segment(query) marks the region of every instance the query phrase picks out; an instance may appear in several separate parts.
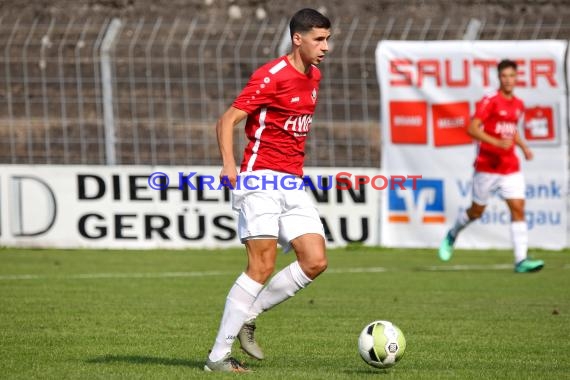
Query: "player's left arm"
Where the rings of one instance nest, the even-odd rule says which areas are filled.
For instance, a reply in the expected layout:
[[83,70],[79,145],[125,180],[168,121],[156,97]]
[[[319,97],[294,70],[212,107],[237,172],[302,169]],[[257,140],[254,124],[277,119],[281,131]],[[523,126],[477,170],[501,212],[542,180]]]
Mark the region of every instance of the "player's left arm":
[[[516,133],[515,134],[514,138],[514,142],[522,151],[526,160],[532,160],[533,158],[533,153],[526,143],[520,136],[520,128],[518,128]],[[522,124],[522,120],[525,118],[521,116],[521,118],[518,125]]]
[[517,130],[517,132],[514,138],[514,143],[518,146],[519,146],[523,153],[526,160],[532,160],[533,158],[533,153],[532,151],[525,142],[521,139],[520,134]]

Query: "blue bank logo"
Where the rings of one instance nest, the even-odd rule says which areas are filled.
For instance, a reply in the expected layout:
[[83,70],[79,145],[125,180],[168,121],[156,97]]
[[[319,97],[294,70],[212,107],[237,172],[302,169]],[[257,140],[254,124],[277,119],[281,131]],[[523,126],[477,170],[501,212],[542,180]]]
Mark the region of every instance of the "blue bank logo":
[[403,223],[432,224],[445,223],[444,204],[444,184],[443,180],[433,179],[418,179],[414,190],[412,180],[407,180],[402,188],[397,184],[394,186],[390,186],[388,204],[388,221],[392,223]]

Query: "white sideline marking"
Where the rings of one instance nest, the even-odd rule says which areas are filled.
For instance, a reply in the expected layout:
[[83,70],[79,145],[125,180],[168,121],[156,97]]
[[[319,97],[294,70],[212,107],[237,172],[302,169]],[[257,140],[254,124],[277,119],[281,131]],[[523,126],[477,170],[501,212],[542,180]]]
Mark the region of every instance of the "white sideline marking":
[[[58,275],[36,275],[32,274],[10,275],[0,275],[0,280],[27,280],[50,279],[61,279],[65,280],[72,279],[120,279],[143,278],[169,278],[192,277],[222,276],[225,275],[237,275],[238,272],[210,271],[196,271],[194,272],[166,272],[144,273],[92,273],[80,274]],[[325,273],[339,274],[356,273],[372,273],[385,272],[387,268],[377,267],[371,267],[367,268],[350,268],[328,269]]]
[[24,274],[22,275],[4,275],[0,276],[0,280],[22,280],[37,279],[42,277],[38,275]]
[[[492,265],[462,265],[440,266],[436,266],[420,267],[419,270],[424,271],[460,271],[483,270],[497,270],[514,269],[513,264],[496,264]],[[559,268],[566,270],[570,268],[570,264],[566,264]],[[548,265],[548,263],[545,264]]]
[[386,272],[387,270],[386,268],[380,267],[370,267],[366,268],[354,268],[332,269],[327,269],[324,273],[338,274],[355,273],[373,273]]
[[432,266],[418,268],[421,270],[428,271],[460,271],[483,270],[499,270],[512,269],[514,268],[513,264],[495,264],[491,265],[462,265],[440,266]]
[[63,278],[78,279],[95,279],[118,278],[162,278],[185,277],[198,277],[215,276],[231,274],[231,272],[211,271],[206,271],[202,272],[170,272],[148,273],[94,273],[71,275]]
[[[153,278],[172,278],[195,277],[201,277],[231,275],[236,275],[238,272],[210,271],[197,271],[193,272],[166,272],[144,273],[92,273],[80,274],[58,275],[37,275],[31,274],[9,275],[0,275],[0,281],[13,280],[64,279],[62,280],[77,279],[120,279]],[[502,270],[513,269],[513,264],[494,264],[492,265],[462,265],[440,266],[430,266],[417,268],[421,271],[465,271],[488,270]],[[325,273],[336,274],[367,273],[380,273],[394,270],[382,267],[361,267],[359,268],[349,268],[327,269]],[[570,264],[565,264],[561,269],[570,269]]]
[[170,272],[148,273],[92,273],[80,274],[58,275],[34,275],[30,274],[16,275],[0,275],[0,280],[23,280],[46,279],[104,279],[115,278],[119,279],[140,278],[164,278],[187,277],[200,277],[226,275],[232,274],[232,272],[210,271],[206,271],[202,272]]

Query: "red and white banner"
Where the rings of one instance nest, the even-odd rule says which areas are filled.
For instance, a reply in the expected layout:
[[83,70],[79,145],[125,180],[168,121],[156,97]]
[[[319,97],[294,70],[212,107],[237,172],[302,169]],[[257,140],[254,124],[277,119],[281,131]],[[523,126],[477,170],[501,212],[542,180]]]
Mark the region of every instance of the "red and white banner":
[[[471,204],[471,182],[476,146],[466,132],[477,102],[486,94],[499,88],[496,64],[505,57],[518,63],[518,83],[514,93],[524,101],[526,109],[520,132],[534,152],[534,160],[526,162],[518,151],[526,181],[526,211],[530,247],[559,249],[567,246],[568,143],[567,136],[567,85],[564,73],[566,41],[439,41],[433,42],[381,41],[376,50],[377,71],[381,89],[383,168],[384,173],[414,172],[423,176],[416,189],[410,192],[397,189],[382,193],[381,227],[381,244],[386,246],[437,247],[457,215]],[[464,231],[456,242],[459,247],[486,248],[506,248],[511,246],[509,234],[510,214],[503,201],[495,197],[489,204],[483,217]]]

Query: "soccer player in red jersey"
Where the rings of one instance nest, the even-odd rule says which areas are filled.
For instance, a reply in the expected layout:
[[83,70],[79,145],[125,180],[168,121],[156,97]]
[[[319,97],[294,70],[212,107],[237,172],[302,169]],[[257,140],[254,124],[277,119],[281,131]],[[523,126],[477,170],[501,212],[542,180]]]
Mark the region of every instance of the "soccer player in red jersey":
[[510,60],[502,60],[498,65],[500,88],[495,92],[483,98],[478,105],[473,119],[468,128],[468,134],[478,141],[478,152],[474,163],[475,171],[473,178],[473,198],[471,206],[463,213],[459,214],[454,225],[448,232],[439,249],[440,260],[447,261],[452,257],[454,243],[458,235],[468,224],[482,216],[490,196],[496,191],[506,202],[511,212],[511,236],[514,250],[515,272],[520,273],[539,271],[544,265],[543,260],[534,260],[527,257],[528,238],[524,207],[525,203],[525,182],[519,167],[519,160],[515,153],[515,145],[519,146],[527,160],[533,159],[533,153],[520,137],[517,129],[519,120],[524,112],[524,103],[513,94],[517,75],[517,64]]
[[[327,268],[323,225],[315,206],[301,186],[306,138],[310,130],[313,115],[317,101],[321,74],[316,66],[323,61],[328,50],[331,23],[329,19],[315,10],[306,8],[297,12],[290,20],[291,52],[260,67],[254,72],[246,86],[219,120],[216,127],[219,147],[223,162],[219,179],[232,187],[232,206],[238,213],[238,234],[246,248],[248,260],[246,270],[237,278],[227,297],[217,337],[204,367],[205,371],[243,372],[248,370],[230,355],[233,343],[237,337],[243,350],[251,356],[261,360],[264,356],[254,337],[255,319],[261,313],[288,299],[307,286]],[[233,150],[233,128],[246,118],[245,132],[249,142],[246,146],[238,177]],[[295,251],[297,260],[277,273],[268,281],[275,268],[278,241],[287,250],[291,248]]]

